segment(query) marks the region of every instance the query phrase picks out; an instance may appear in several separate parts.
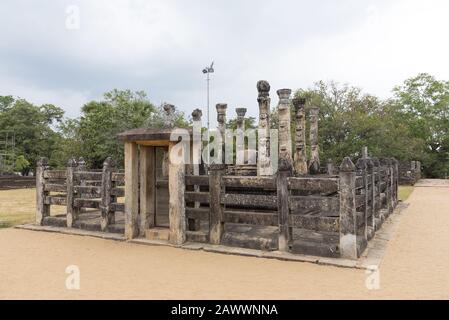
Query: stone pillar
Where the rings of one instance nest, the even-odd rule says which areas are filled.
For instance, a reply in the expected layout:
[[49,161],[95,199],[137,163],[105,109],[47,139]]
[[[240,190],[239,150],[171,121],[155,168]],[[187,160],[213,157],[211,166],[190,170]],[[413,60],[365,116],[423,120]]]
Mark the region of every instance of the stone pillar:
[[367,245],[368,237],[368,232],[367,225],[368,227],[369,204],[369,183],[367,174],[368,174],[367,170],[368,170],[367,162],[367,158],[359,158],[356,164],[357,175],[363,177],[363,187],[360,192],[364,197],[363,218],[364,222],[364,226],[362,230],[357,227],[357,235],[361,241],[359,241],[364,249]]
[[385,171],[385,177],[383,183],[384,181],[386,185],[385,192],[385,207],[383,208],[386,215],[384,217],[380,216],[382,220],[385,220],[392,210],[392,180],[391,182],[392,174],[392,164],[389,158],[382,158],[381,157],[380,162],[382,166]]
[[[173,128],[175,125],[175,114],[176,108],[173,104],[164,103],[163,107],[164,113],[165,111],[164,118],[164,122],[163,124],[164,128]],[[163,152],[162,173],[162,177],[167,177],[169,169],[168,170],[169,162],[168,150],[165,149]]]
[[145,236],[147,230],[154,227],[155,223],[155,219],[156,189],[156,165],[155,160],[156,154],[155,147],[151,146],[146,146],[140,145],[139,160],[140,197],[140,223],[139,230],[140,236]]
[[288,160],[284,158],[280,158],[279,162],[279,166],[277,174],[277,186],[278,208],[278,220],[279,230],[278,243],[280,251],[289,251],[289,245],[291,238],[291,232],[288,221],[289,217],[289,202],[288,179],[292,174],[292,168],[291,164]]
[[295,143],[294,166],[294,170],[296,175],[306,175],[308,172],[307,164],[306,147],[306,132],[305,109],[305,104],[306,100],[303,98],[296,98],[292,100],[295,109],[296,119],[296,136]]
[[226,166],[223,164],[211,164],[209,168],[209,182],[210,204],[210,231],[209,238],[211,244],[219,245],[221,243],[221,239],[224,229],[224,219],[223,206],[221,203],[221,196],[223,192],[222,177],[226,171]]
[[45,189],[45,171],[49,169],[48,160],[47,158],[42,158],[37,161],[36,175],[35,173],[36,179],[36,214],[35,218],[37,225],[43,225],[44,218],[50,215],[50,205],[45,204],[45,198],[49,194]]
[[192,141],[191,146],[192,150],[191,157],[191,165],[192,167],[191,174],[196,175],[200,175],[200,170],[202,151],[202,112],[200,109],[196,109],[192,112],[193,128]]
[[227,104],[221,103],[223,104],[218,104],[216,105],[217,115],[218,129],[220,133],[221,137],[222,149],[221,147],[222,153],[222,164],[225,164],[225,145],[226,125],[226,118]]
[[327,174],[330,175],[335,175],[335,170],[334,165],[332,159],[328,159],[326,167]]
[[267,81],[262,80],[257,83],[259,111],[258,141],[257,175],[260,176],[271,176],[273,173],[271,162],[270,151],[270,104],[271,100],[269,96],[270,86]]
[[319,146],[318,145],[318,125],[319,107],[314,107],[310,109],[310,133],[311,153],[311,157],[309,166],[309,170],[310,174],[319,174],[320,172]]
[[372,160],[374,165],[373,170],[373,175],[374,179],[373,181],[374,201],[373,199],[374,207],[374,213],[373,217],[374,223],[375,232],[376,231],[380,228],[381,224],[380,213],[381,206],[380,199],[380,189],[379,185],[380,179],[379,171],[380,163],[378,158],[373,157]]
[[289,163],[291,168],[293,162],[292,161],[292,145],[291,126],[290,101],[291,89],[281,89],[277,91],[279,97],[278,112],[279,124],[279,128],[278,132],[279,136],[279,168],[282,161]]
[[111,157],[108,157],[103,164],[102,176],[101,197],[101,227],[102,231],[106,231],[109,225],[115,223],[115,213],[112,209],[111,205],[112,201],[112,196],[111,192],[114,185],[112,179],[112,174],[115,170],[115,163]]
[[371,158],[367,158],[367,168],[369,188],[368,192],[370,193],[368,194],[369,200],[369,209],[367,225],[368,233],[368,239],[370,239],[374,236],[375,226],[375,222],[374,218],[375,214],[375,205],[376,207],[375,198],[375,194],[376,196],[374,185],[375,187],[375,182],[374,163]]
[[175,111],[176,109],[174,105],[165,103],[163,106],[163,109],[165,113],[164,122],[164,127],[167,128],[173,128],[175,124]]
[[396,207],[398,202],[398,195],[399,177],[399,163],[397,159],[393,158],[393,173],[394,179],[393,177],[394,182],[393,193],[394,207]]
[[125,239],[132,239],[138,236],[139,232],[138,218],[139,210],[139,193],[138,154],[138,145],[132,142],[125,142],[124,148],[125,158],[124,165],[125,163],[125,235]]
[[366,147],[363,147],[362,152],[362,157],[363,159],[367,159],[368,157],[368,147],[364,146]]
[[75,178],[74,173],[77,169],[77,163],[76,159],[72,158],[68,160],[66,172],[66,182],[67,194],[66,203],[67,201],[66,207],[67,209],[66,224],[68,228],[71,228],[78,217],[79,211],[80,209],[74,205],[75,195],[74,184],[75,186]]
[[357,226],[355,185],[356,179],[356,168],[350,158],[345,157],[340,167],[340,253],[342,258],[353,259],[358,259],[357,240]]
[[244,165],[245,161],[245,145],[244,141],[245,133],[245,115],[248,109],[244,108],[236,108],[237,118],[236,147],[236,165]]
[[[170,141],[169,148],[169,205],[169,211],[170,233],[169,240],[172,244],[181,245],[186,241],[186,226],[185,201],[185,166],[184,155],[186,151],[183,143],[179,144],[175,141]],[[180,147],[181,149],[182,156],[176,154]],[[174,151],[175,146],[177,151]]]

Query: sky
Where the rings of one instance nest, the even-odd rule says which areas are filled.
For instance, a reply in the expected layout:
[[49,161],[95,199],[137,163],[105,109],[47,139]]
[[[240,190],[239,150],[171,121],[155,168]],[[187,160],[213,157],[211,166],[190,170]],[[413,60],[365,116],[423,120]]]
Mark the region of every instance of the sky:
[[215,60],[215,70],[211,82],[211,124],[216,120],[215,103],[228,103],[228,118],[234,117],[236,107],[248,107],[248,116],[258,116],[256,82],[263,79],[271,83],[272,108],[277,104],[276,90],[283,88],[309,88],[318,80],[332,80],[361,87],[365,92],[385,98],[390,96],[392,87],[421,72],[427,72],[441,79],[449,79],[449,18],[449,0],[319,0],[315,1],[227,0],[152,1],[134,0],[38,0],[1,0],[0,5],[0,95],[18,96],[37,104],[52,103],[64,109],[67,117],[79,117],[81,107],[88,101],[101,99],[104,92],[115,89],[145,90],[153,104],[172,103],[189,116],[194,108],[201,108],[206,116],[206,82],[202,69]]

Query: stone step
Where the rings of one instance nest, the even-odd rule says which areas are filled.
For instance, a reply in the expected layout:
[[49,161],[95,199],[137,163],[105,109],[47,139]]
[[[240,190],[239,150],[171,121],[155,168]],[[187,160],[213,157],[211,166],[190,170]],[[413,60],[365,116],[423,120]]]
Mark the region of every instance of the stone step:
[[336,258],[340,257],[339,246],[337,243],[321,243],[314,241],[306,240],[300,239],[302,240],[296,240],[292,241],[291,248],[291,252],[295,254],[300,254],[317,256],[330,257]]
[[167,228],[153,228],[145,231],[145,237],[150,240],[154,240],[167,241],[169,240],[169,229]]
[[270,251],[278,250],[278,227],[269,227],[253,225],[243,224],[225,223],[225,231],[222,237],[221,243],[227,246],[261,250]]
[[186,231],[186,235],[187,241],[194,242],[204,243],[208,243],[209,241],[209,235],[207,232],[199,231]]

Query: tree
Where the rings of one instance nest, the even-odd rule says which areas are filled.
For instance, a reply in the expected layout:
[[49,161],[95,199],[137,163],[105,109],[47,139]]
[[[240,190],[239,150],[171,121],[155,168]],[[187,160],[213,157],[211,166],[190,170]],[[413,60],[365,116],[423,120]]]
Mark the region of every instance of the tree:
[[[111,156],[116,159],[119,165],[123,167],[123,158],[124,154],[123,145],[117,138],[117,134],[127,130],[144,127],[150,127],[157,128],[163,126],[163,111],[162,107],[155,107],[148,99],[146,93],[142,91],[134,92],[127,90],[116,90],[116,89],[104,94],[104,99],[101,101],[92,101],[83,106],[81,118],[68,120],[59,128],[64,140],[62,147],[59,151],[58,158],[65,161],[72,156],[83,156],[89,166],[96,168],[101,168],[103,162],[107,157]],[[189,123],[186,121],[182,112],[177,111],[175,114],[175,125],[179,127],[186,127]]]
[[15,138],[15,150],[16,154],[23,155],[30,164],[30,168],[34,168],[38,159],[43,156],[50,157],[59,140],[59,134],[52,129],[61,121],[64,114],[64,111],[58,107],[48,104],[36,106],[23,99],[17,99],[10,96],[2,96],[0,99],[0,129],[7,131],[14,132]]
[[[405,159],[415,159],[417,154],[422,150],[422,142],[411,134],[410,129],[402,123],[397,123],[391,113],[396,111],[389,101],[383,101],[372,95],[362,93],[361,89],[347,85],[340,85],[335,82],[321,82],[316,83],[311,89],[295,91],[295,96],[307,98],[306,113],[311,106],[320,107],[319,132],[320,158],[324,160],[332,158],[337,165],[346,156],[359,157],[363,147],[367,146],[371,154],[375,156],[384,156],[395,157],[400,160]],[[292,107],[292,133],[295,129],[294,111]],[[277,112],[273,113],[272,124],[276,125],[277,117]],[[309,136],[307,142],[310,147]]]
[[30,163],[23,155],[19,155],[16,159],[15,164],[15,170],[16,172],[20,172],[23,176],[25,176],[29,173],[30,167]]
[[424,149],[424,153],[415,158],[423,162],[424,170],[425,175],[432,178],[443,177],[449,173],[449,81],[439,81],[429,74],[423,73],[405,81],[403,85],[395,87],[393,91],[394,95],[392,102],[397,113],[396,121],[399,121],[407,125],[415,138],[422,140],[425,144]]

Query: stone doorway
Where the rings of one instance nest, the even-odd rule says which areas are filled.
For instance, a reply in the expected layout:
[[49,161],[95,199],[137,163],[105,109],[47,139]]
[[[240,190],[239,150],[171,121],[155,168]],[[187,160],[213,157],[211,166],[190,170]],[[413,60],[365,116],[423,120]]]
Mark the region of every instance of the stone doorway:
[[155,147],[155,164],[156,170],[155,189],[156,193],[155,198],[155,219],[154,224],[156,228],[169,228],[169,204],[168,175],[168,147]]

